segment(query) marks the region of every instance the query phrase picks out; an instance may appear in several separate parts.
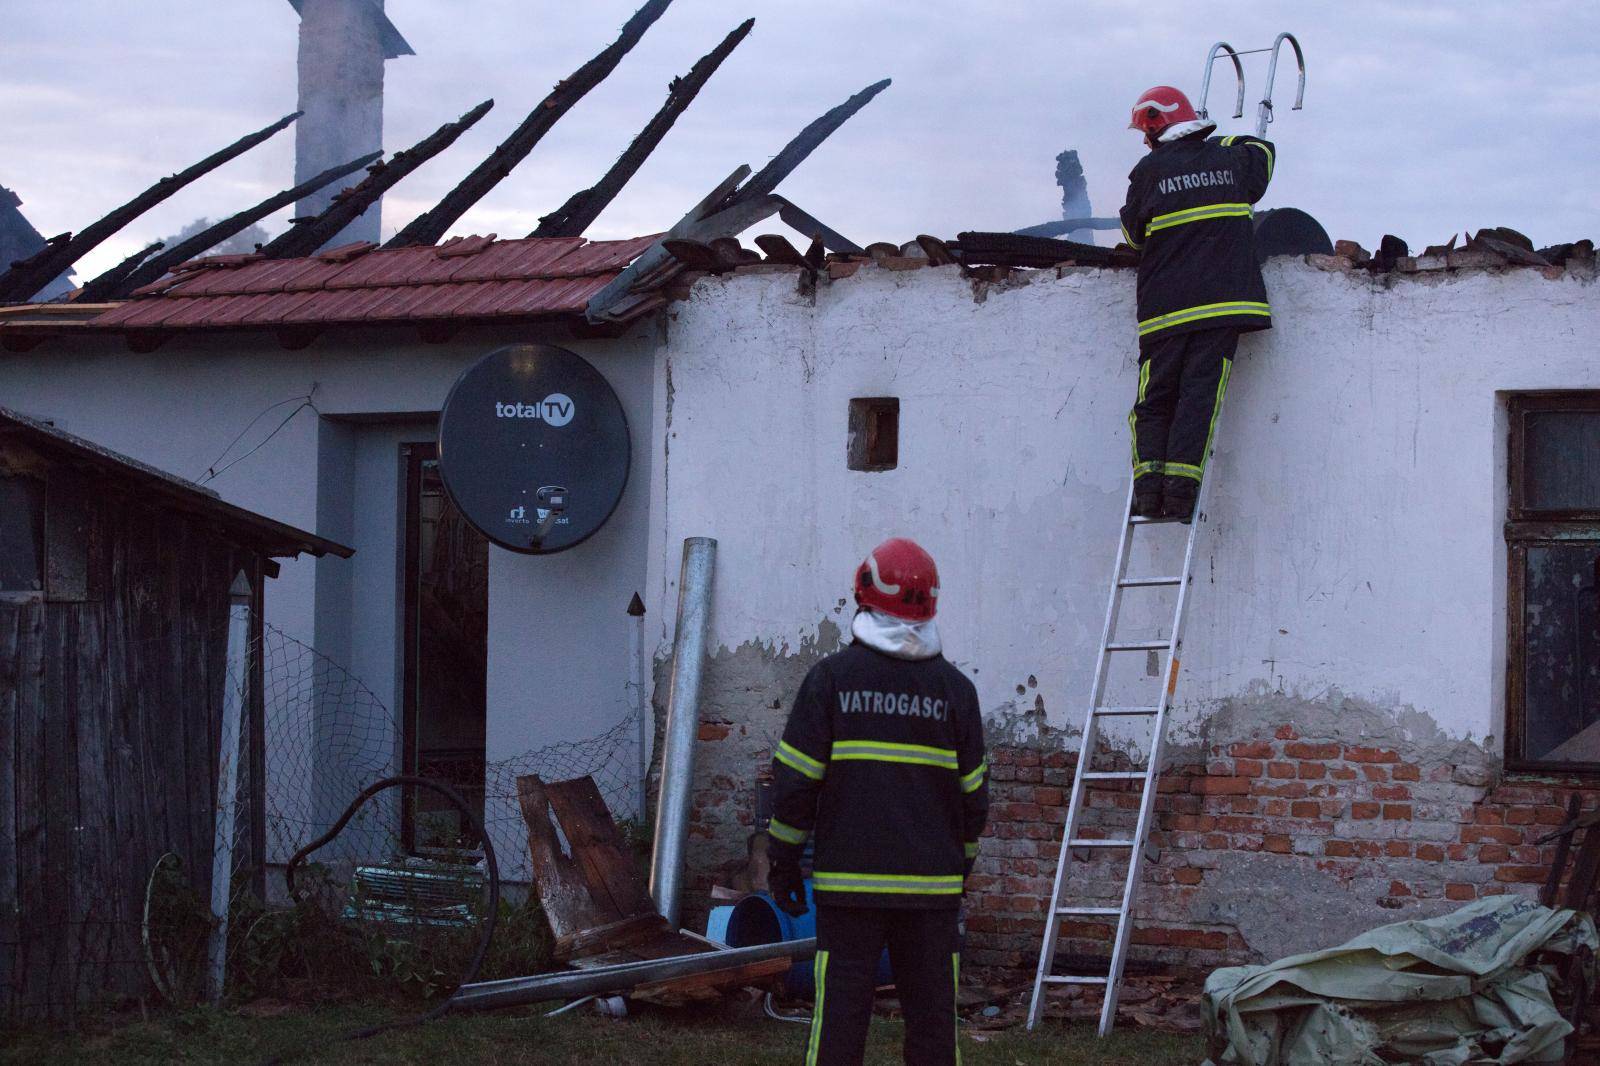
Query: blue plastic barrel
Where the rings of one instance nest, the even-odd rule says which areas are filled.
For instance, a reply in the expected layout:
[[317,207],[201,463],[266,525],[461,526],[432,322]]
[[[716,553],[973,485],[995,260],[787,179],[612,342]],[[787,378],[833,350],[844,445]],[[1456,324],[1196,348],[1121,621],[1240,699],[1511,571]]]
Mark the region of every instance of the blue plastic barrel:
[[[811,938],[816,935],[816,912],[811,879],[804,882],[808,910],[796,918],[779,909],[768,893],[750,894],[734,904],[728,917],[722,941],[730,947],[745,947]],[[814,995],[814,960],[808,959],[794,964],[785,977],[785,992],[792,997],[807,998]],[[876,983],[881,986],[892,982],[887,950],[880,959]]]

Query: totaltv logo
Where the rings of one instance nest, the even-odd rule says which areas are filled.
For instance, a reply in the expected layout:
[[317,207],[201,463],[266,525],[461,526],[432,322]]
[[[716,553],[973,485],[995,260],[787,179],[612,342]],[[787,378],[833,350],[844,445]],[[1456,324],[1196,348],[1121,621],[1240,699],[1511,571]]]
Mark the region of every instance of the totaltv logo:
[[560,427],[569,424],[575,415],[575,404],[568,395],[553,392],[538,403],[528,404],[520,402],[496,402],[494,406],[496,417],[501,418],[530,419],[544,422],[553,427]]

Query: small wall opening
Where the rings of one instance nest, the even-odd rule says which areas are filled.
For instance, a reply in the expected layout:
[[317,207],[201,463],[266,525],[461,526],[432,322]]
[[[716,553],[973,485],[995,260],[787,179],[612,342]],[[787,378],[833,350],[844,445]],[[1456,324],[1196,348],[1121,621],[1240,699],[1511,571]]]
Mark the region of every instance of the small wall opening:
[[864,471],[882,471],[896,468],[898,459],[899,399],[895,397],[851,398],[849,407],[847,462],[849,469]]

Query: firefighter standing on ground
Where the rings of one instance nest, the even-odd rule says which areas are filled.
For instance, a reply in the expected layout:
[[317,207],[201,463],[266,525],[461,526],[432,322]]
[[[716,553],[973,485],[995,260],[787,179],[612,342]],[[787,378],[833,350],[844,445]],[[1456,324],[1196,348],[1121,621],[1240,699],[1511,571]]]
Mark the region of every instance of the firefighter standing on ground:
[[1141,254],[1137,291],[1140,368],[1137,401],[1129,417],[1133,438],[1134,514],[1191,519],[1240,332],[1271,328],[1271,314],[1255,253],[1252,207],[1265,193],[1275,161],[1272,143],[1245,134],[1211,139],[1215,124],[1200,117],[1180,90],[1160,85],[1145,92],[1134,106],[1130,128],[1141,130],[1151,151],[1131,171],[1127,204],[1121,209],[1122,239]]
[[981,715],[973,684],[943,657],[935,622],[939,582],[932,557],[912,541],[895,538],[875,548],[857,571],[853,644],[812,667],[802,684],[774,760],[774,813],[769,828],[772,896],[785,911],[798,916],[808,909],[800,861],[807,835],[815,836],[813,884],[817,913],[816,997],[805,1062],[811,1066],[862,1062],[880,954],[886,945],[905,1021],[905,1062],[922,1066],[958,1063],[955,1004],[959,978],[958,908],[987,814],[988,794]]

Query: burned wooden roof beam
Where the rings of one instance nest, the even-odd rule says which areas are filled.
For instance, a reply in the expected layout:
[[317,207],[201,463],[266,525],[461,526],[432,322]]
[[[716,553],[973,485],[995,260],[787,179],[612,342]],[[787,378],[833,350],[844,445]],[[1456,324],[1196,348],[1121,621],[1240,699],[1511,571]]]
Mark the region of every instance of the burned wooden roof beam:
[[447,123],[409,149],[396,153],[389,161],[371,166],[367,179],[337,196],[322,214],[293,225],[291,229],[263,247],[261,251],[268,258],[291,258],[310,255],[376,202],[385,192],[428,160],[445,149],[492,108],[494,103],[492,99],[483,102],[453,122]]
[[169,269],[198,256],[276,211],[293,204],[303,197],[380,159],[382,152],[374,152],[325,171],[290,189],[278,193],[254,206],[215,224],[117,277],[108,272],[85,285],[77,300],[84,302],[102,302],[126,297],[135,290],[164,276]]
[[0,303],[19,303],[27,301],[87,253],[150,209],[200,177],[255,147],[290,125],[302,115],[295,112],[264,128],[246,136],[178,173],[162,179],[130,201],[73,235],[70,240],[52,245],[0,275]]
[[798,232],[822,242],[828,251],[851,254],[865,254],[865,249],[848,239],[783,197],[777,197],[780,203],[779,216],[782,221]]
[[112,298],[111,293],[125,283],[126,279],[166,245],[158,241],[144,247],[84,285],[72,298],[73,302],[96,303],[104,302]]
[[672,0],[648,0],[626,23],[617,40],[556,85],[547,96],[501,144],[435,206],[415,219],[384,246],[389,248],[435,244],[463,214],[486,195],[519,164],[550,129],[593,88],[605,79],[666,9]]
[[796,169],[827,138],[890,84],[892,80],[886,78],[865,88],[809,124],[745,184],[729,196],[725,207],[767,195],[775,191],[780,182]]
[[687,74],[671,81],[666,102],[597,184],[575,194],[557,210],[543,217],[531,237],[580,237],[633,176],[726,58],[749,34],[754,24],[754,18],[747,20],[734,30],[712,51],[697,61]]

